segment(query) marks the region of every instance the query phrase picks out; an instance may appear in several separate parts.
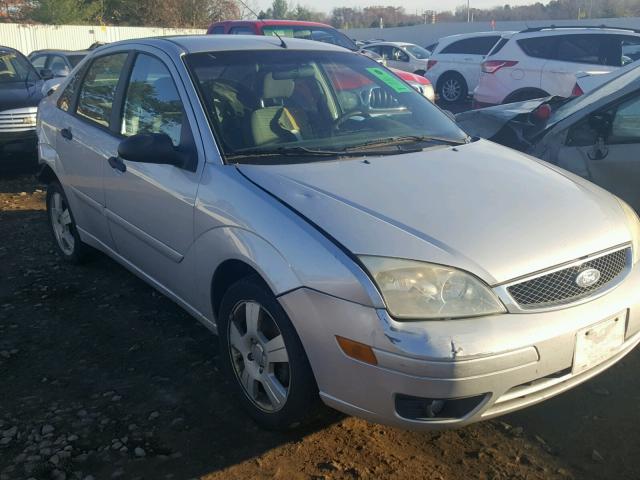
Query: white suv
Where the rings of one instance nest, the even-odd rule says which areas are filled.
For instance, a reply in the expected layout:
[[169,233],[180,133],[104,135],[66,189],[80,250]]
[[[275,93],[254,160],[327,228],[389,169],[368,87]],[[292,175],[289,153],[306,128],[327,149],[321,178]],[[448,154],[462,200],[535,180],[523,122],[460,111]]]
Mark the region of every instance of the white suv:
[[454,103],[465,99],[469,92],[473,91],[480,75],[480,66],[485,57],[499,40],[504,32],[478,32],[470,34],[459,34],[441,38],[434,48],[427,64],[427,71],[425,75],[435,87],[441,101],[448,103]]
[[629,29],[602,27],[552,27],[545,28],[532,28],[516,33],[506,35],[498,42],[482,65],[482,73],[474,93],[474,106],[479,107],[526,100],[548,96],[570,97],[576,82],[576,73],[582,71],[593,73],[608,73],[628,62],[633,61],[633,54],[640,46],[640,31]]

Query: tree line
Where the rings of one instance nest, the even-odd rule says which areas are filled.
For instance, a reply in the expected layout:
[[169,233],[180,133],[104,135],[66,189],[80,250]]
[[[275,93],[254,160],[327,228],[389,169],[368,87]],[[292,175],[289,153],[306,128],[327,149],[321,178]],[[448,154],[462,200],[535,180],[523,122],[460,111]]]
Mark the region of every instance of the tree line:
[[[314,21],[330,24],[338,28],[353,28],[406,26],[434,22],[466,22],[468,17],[466,5],[461,5],[453,11],[420,11],[408,12],[403,7],[385,6],[372,6],[361,8],[340,7],[326,13],[286,0],[274,0],[268,9],[258,11],[253,0],[0,0],[0,21],[52,24],[101,24],[108,25],[206,28],[211,22],[232,19],[288,19]],[[472,8],[469,14],[474,21],[566,20],[584,18],[609,18],[631,16],[640,16],[640,0],[552,0],[545,4],[538,2],[527,5],[512,6],[508,4],[486,9]]]

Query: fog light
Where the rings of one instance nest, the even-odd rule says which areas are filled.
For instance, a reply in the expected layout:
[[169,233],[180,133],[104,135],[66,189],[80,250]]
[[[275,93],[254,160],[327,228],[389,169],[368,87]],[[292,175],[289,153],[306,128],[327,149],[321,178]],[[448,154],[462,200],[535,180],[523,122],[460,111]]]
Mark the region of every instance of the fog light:
[[456,419],[464,418],[479,406],[487,396],[487,394],[464,398],[438,399],[417,397],[401,394],[396,394],[395,399],[395,405],[397,414],[402,417],[410,420],[425,421]]

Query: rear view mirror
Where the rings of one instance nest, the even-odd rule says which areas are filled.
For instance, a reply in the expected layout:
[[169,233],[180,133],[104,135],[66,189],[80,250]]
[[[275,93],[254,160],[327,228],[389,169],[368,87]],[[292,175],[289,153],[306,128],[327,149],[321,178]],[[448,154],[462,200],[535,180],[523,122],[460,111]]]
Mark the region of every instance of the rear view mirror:
[[43,80],[49,80],[55,77],[53,73],[50,69],[44,68],[39,70],[40,76],[41,76]]
[[611,113],[603,112],[597,112],[591,114],[588,119],[588,123],[590,128],[595,131],[598,135],[605,138],[608,137],[611,131],[613,123],[613,116]]
[[118,149],[118,154],[120,158],[133,162],[174,165],[178,166],[182,166],[184,162],[184,155],[175,148],[170,137],[166,134],[155,133],[151,134],[138,134],[127,138],[120,143]]

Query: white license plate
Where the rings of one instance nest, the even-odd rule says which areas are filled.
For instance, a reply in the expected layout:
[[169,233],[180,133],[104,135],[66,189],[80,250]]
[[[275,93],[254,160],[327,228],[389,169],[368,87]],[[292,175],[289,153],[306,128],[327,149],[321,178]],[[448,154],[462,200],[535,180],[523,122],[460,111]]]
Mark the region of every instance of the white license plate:
[[619,349],[624,342],[626,326],[626,314],[621,314],[616,317],[604,321],[579,331],[577,335],[573,366],[573,373],[577,374],[596,366],[613,356]]

